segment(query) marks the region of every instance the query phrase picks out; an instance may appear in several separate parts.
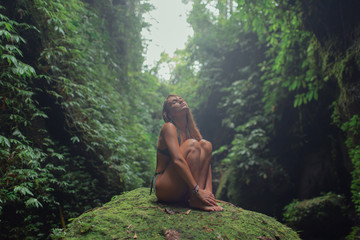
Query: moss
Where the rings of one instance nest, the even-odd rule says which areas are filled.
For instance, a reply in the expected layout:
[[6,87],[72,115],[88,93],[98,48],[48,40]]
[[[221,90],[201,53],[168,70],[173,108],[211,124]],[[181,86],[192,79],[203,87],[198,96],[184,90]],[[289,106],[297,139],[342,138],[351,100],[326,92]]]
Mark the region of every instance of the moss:
[[349,216],[348,204],[343,196],[332,193],[327,193],[325,195],[311,199],[301,201],[295,200],[284,208],[284,222],[295,229],[301,231],[301,237],[305,239],[344,239],[344,237],[349,231],[352,223],[351,222]]
[[296,233],[288,227],[280,223],[273,218],[256,212],[248,211],[225,202],[219,203],[225,210],[222,212],[205,212],[187,208],[183,206],[175,205],[168,205],[158,202],[154,194],[150,196],[148,188],[140,188],[115,197],[109,202],[101,207],[97,208],[85,213],[73,220],[65,231],[55,230],[52,239],[134,239],[135,234],[138,239],[165,239],[165,231],[169,229],[177,231],[182,239],[256,239],[259,237],[267,237],[273,239],[300,239]]

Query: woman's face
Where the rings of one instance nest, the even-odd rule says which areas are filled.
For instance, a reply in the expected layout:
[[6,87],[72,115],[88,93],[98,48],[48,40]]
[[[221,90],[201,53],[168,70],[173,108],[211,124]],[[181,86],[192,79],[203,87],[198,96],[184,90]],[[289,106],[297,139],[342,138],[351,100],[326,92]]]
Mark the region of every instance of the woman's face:
[[168,98],[169,107],[169,111],[170,115],[177,115],[177,113],[182,112],[186,112],[183,110],[189,109],[188,105],[187,104],[184,99],[179,96],[172,96]]

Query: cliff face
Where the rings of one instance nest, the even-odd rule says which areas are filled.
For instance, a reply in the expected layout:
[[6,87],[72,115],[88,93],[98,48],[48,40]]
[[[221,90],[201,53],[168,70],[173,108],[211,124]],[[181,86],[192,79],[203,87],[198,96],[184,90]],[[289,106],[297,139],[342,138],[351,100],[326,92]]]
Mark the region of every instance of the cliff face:
[[100,207],[84,213],[72,222],[65,231],[59,230],[55,230],[52,239],[166,239],[247,239],[278,240],[300,239],[294,231],[272,218],[262,214],[245,210],[226,202],[218,203],[224,208],[223,212],[205,212],[187,208],[184,206],[163,204],[158,202],[154,194],[150,196],[148,188],[140,188],[115,197],[109,202]]

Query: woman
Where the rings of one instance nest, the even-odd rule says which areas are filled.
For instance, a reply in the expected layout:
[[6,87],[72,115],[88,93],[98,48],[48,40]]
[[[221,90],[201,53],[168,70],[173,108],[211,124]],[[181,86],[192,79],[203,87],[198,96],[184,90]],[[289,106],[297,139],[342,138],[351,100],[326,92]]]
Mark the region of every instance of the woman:
[[157,198],[162,201],[173,202],[188,202],[190,207],[200,209],[207,211],[220,211],[223,209],[216,204],[215,198],[212,192],[212,178],[210,161],[211,159],[212,146],[210,142],[203,140],[201,134],[197,128],[192,115],[187,104],[182,98],[177,95],[168,95],[164,103],[162,112],[165,123],[161,129],[157,146],[157,166],[153,181]]

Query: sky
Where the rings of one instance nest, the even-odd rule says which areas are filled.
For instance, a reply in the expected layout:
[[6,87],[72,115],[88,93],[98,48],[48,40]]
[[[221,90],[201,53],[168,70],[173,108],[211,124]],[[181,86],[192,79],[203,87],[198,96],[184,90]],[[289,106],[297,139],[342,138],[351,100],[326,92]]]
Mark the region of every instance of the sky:
[[[147,39],[146,44],[148,44],[146,53],[145,54],[145,61],[144,65],[148,65],[149,68],[153,67],[160,58],[161,52],[166,52],[171,57],[174,53],[176,49],[185,49],[185,44],[189,36],[193,35],[193,31],[189,24],[186,21],[187,15],[191,8],[191,3],[183,4],[181,0],[149,0],[150,4],[154,5],[155,9],[144,16],[146,21],[152,25],[149,30],[144,29],[142,32],[143,38]],[[170,70],[164,64],[159,72],[159,77],[168,81],[170,74]]]

